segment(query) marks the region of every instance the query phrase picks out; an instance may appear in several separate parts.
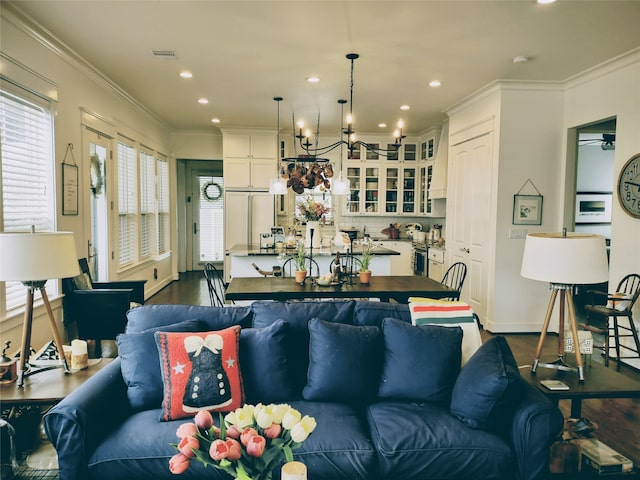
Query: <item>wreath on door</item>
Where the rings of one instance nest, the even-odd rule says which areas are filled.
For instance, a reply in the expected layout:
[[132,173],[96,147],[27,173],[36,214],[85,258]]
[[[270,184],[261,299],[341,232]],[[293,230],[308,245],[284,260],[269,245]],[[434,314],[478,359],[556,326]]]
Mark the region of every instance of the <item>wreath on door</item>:
[[204,198],[208,201],[215,201],[220,199],[222,195],[222,189],[218,183],[210,181],[203,185],[203,194]]
[[99,158],[97,154],[93,154],[90,158],[90,179],[92,194],[96,197],[103,193],[104,186],[104,177],[102,165]]

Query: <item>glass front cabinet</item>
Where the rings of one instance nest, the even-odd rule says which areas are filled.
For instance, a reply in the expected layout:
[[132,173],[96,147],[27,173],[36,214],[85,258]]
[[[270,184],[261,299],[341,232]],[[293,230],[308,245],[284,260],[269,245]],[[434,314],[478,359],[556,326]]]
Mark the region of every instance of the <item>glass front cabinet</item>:
[[376,166],[368,166],[363,164],[360,166],[347,166],[347,177],[350,182],[351,189],[346,207],[346,214],[360,214],[364,213],[373,214],[380,214],[380,203],[379,199],[380,187],[380,168]]

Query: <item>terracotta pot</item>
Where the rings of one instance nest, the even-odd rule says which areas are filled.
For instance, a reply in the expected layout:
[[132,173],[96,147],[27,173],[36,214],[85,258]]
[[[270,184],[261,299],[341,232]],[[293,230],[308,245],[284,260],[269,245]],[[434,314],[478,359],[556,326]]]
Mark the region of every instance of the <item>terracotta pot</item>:
[[307,271],[305,270],[297,270],[294,272],[296,283],[303,283],[307,275]]
[[365,284],[370,284],[371,272],[372,271],[369,270],[365,271],[358,271],[360,283]]

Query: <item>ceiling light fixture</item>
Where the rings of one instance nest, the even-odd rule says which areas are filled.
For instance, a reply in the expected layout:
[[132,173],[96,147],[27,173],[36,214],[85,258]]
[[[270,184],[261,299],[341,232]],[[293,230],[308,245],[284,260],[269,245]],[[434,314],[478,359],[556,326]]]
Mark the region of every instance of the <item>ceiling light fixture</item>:
[[431,87],[439,87],[441,86],[441,82],[438,80],[434,80],[428,83],[430,84],[427,84]]
[[198,98],[198,103],[205,105],[209,103],[208,99],[204,98],[200,98],[199,100]]
[[321,80],[319,78],[315,76],[310,76],[312,77],[309,77],[305,80],[309,83],[317,83]]
[[[360,57],[355,53],[350,53],[345,56],[350,62],[350,88],[349,113],[346,119],[347,125],[346,129],[341,128],[341,140],[323,147],[318,146],[319,126],[316,128],[315,137],[315,143],[311,143],[310,139],[312,132],[308,129],[303,132],[304,122],[298,122],[298,134],[294,137],[298,139],[299,145],[306,154],[303,156],[298,156],[293,159],[282,159],[287,161],[292,160],[300,162],[315,163],[321,162],[328,163],[328,159],[318,158],[345,144],[349,152],[350,156],[358,146],[384,157],[393,156],[397,155],[399,149],[403,138],[405,138],[402,131],[403,125],[402,120],[398,121],[397,128],[394,133],[395,142],[388,149],[384,149],[377,146],[379,144],[370,144],[356,139],[356,134],[353,128],[353,98],[354,76],[354,61]],[[343,107],[348,101],[341,99],[337,101]],[[342,137],[346,135],[346,140]]]
[[513,57],[513,59],[512,60],[514,64],[521,64],[525,63],[529,61],[529,57],[528,57],[524,55],[520,55]]
[[401,105],[400,108],[401,110],[406,111],[410,109],[410,106],[405,104],[403,105]]
[[189,79],[193,77],[193,75],[191,72],[187,71],[183,71],[181,72],[180,73],[180,77],[187,79]]
[[213,118],[212,117],[211,122],[216,124],[220,123],[220,119],[218,118]]

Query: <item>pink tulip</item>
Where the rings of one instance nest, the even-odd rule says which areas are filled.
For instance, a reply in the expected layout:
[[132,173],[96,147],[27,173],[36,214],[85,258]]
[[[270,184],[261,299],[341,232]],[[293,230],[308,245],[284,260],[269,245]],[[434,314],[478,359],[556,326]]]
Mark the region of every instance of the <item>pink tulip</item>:
[[184,455],[189,458],[193,458],[195,455],[193,449],[199,449],[199,442],[197,438],[193,437],[183,437],[180,441],[178,445],[178,450]]
[[266,427],[263,431],[264,436],[270,439],[273,439],[279,437],[281,433],[282,429],[281,425],[279,424],[273,423],[272,425],[267,428]]
[[220,438],[221,433],[221,429],[219,427],[215,426],[213,426],[213,432],[216,438]]
[[198,431],[196,423],[185,423],[179,426],[177,430],[176,434],[178,438],[182,438],[195,436]]
[[247,452],[250,456],[257,457],[261,457],[264,452],[266,446],[266,442],[265,438],[259,435],[257,435],[250,438],[249,442],[246,446]]
[[228,457],[229,453],[229,449],[225,441],[218,439],[212,442],[209,450],[209,454],[212,459],[216,461],[219,461],[223,459]]
[[233,425],[229,427],[228,428],[226,432],[226,436],[232,438],[236,440],[240,439],[241,433],[241,431],[234,425]]
[[228,448],[228,454],[227,459],[232,462],[237,460],[241,458],[242,454],[242,448],[240,443],[236,440],[231,438],[226,440],[226,444]]
[[181,474],[185,472],[188,468],[190,464],[190,459],[181,453],[178,453],[171,458],[169,462],[169,468],[172,474]]
[[195,416],[194,420],[196,425],[202,429],[206,430],[210,428],[213,424],[213,418],[210,412],[205,410],[200,410]]
[[246,428],[245,428],[240,437],[241,442],[246,448],[248,444],[248,443],[252,437],[257,436],[258,436],[258,432],[255,429],[248,427]]

